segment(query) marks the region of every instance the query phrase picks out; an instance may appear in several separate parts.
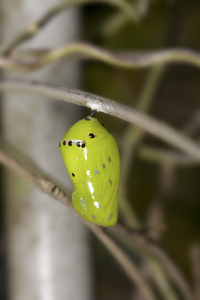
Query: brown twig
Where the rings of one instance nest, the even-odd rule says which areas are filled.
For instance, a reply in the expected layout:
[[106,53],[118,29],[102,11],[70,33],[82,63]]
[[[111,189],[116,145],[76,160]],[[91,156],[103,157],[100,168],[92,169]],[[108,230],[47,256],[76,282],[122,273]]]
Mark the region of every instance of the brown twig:
[[54,85],[23,81],[2,80],[0,83],[0,91],[18,92],[29,93],[37,95],[49,97],[60,101],[64,101],[88,107],[92,110],[109,114],[136,125],[148,132],[156,136],[181,150],[200,161],[200,151],[199,146],[185,136],[169,126],[163,123],[137,111],[130,107],[102,97],[82,91],[78,90],[74,90]]
[[[69,207],[76,213],[76,212],[71,203],[70,197],[69,197],[56,185],[48,179],[44,177],[33,171],[25,165],[21,163],[12,157],[5,151],[0,147],[0,163],[1,163],[10,168],[19,174],[24,177],[30,182],[35,185],[43,192],[47,193],[57,200],[61,202]],[[126,255],[106,233],[102,231],[102,229],[94,224],[93,224],[82,219],[82,220],[97,236],[105,245],[111,252],[119,262],[125,270],[131,279],[138,284],[143,289],[144,287],[144,295],[148,294],[148,285],[146,288],[146,283],[142,281],[141,275],[132,262]],[[138,234],[138,241],[144,243],[148,242],[148,246],[151,250],[162,262],[165,266],[170,272],[170,274],[179,285],[182,291],[184,291],[186,296],[191,294],[188,290],[187,284],[184,282],[182,277],[174,265],[162,250],[155,244],[153,240],[148,239],[144,232],[139,231],[125,228],[118,225],[115,230],[120,231],[124,233],[134,235],[135,239]],[[154,299],[154,297],[148,296],[144,299]],[[185,299],[192,300],[193,298],[189,296]]]
[[[81,218],[81,219],[90,229],[102,242],[108,249],[113,255],[116,259],[119,262],[130,278],[138,287],[140,289],[144,299],[151,300],[155,300],[154,296],[149,285],[144,281],[139,271],[130,259],[120,248],[101,228],[94,224],[86,221]],[[77,213],[73,207],[70,198],[56,185],[48,179],[44,177],[33,171],[12,157],[6,152],[0,148],[0,163],[10,168],[19,174],[24,177],[30,182],[35,185],[43,192],[47,193],[57,200],[61,202],[71,208],[73,212]]]
[[133,8],[128,2],[119,0],[66,0],[60,3],[52,8],[49,9],[38,21],[34,23],[29,25],[26,29],[9,41],[4,44],[0,47],[0,55],[4,54],[5,55],[6,55],[15,47],[23,42],[24,42],[36,35],[50,20],[63,10],[76,5],[89,4],[103,3],[108,5],[112,5],[122,10],[127,16],[128,17],[137,22],[138,20],[137,15],[134,10]]
[[[180,63],[189,64],[199,68],[200,66],[200,54],[199,52],[187,49],[175,49],[155,51],[136,52],[132,51],[126,52],[117,52],[107,51],[101,48],[96,47],[90,44],[84,43],[73,43],[62,47],[55,50],[49,51],[45,53],[40,57],[31,62],[27,62],[23,60],[16,59],[0,56],[0,67],[7,69],[22,71],[31,71],[39,69],[63,57],[78,56],[85,59],[94,59],[113,66],[115,67],[122,68],[132,69],[133,68],[146,68],[151,66],[160,65],[168,63]],[[3,50],[0,49],[0,55],[4,54]]]
[[162,149],[153,147],[151,146],[146,146],[142,145],[138,150],[137,155],[142,159],[149,161],[151,161],[158,164],[163,163],[167,163],[168,162],[177,166],[190,166],[199,164],[199,161],[190,156],[175,152],[176,151]]
[[[0,163],[10,168],[19,174],[24,177],[30,182],[38,187],[42,191],[49,194],[55,199],[61,202],[71,208],[73,212],[77,213],[73,207],[70,198],[56,185],[44,176],[38,175],[42,172],[35,172],[9,155],[7,150],[5,151],[1,146],[0,151]],[[154,255],[160,259],[165,267],[168,271],[170,275],[178,285],[180,289],[184,294],[187,300],[193,300],[192,293],[190,289],[182,276],[176,267],[172,262],[157,244],[154,240],[148,237],[148,231],[142,231],[135,229],[129,229],[122,226],[118,225],[112,229],[116,230],[132,236],[140,243],[144,244],[148,244],[148,248]],[[135,282],[137,282],[143,291],[145,299],[154,299],[151,292],[149,287],[143,280],[140,273],[130,259],[126,255],[108,235],[99,227],[93,224],[82,219],[82,220],[97,236],[105,245],[125,270],[131,279]],[[148,298],[147,294],[151,294]]]
[[129,236],[132,236],[139,244],[144,245],[148,245],[148,248],[145,248],[149,251],[157,258],[161,261],[170,276],[174,281],[177,285],[185,298],[185,299],[190,300],[194,300],[193,292],[191,290],[188,284],[182,274],[178,269],[176,266],[155,240],[148,236],[148,228],[144,229],[145,230],[136,229],[125,227],[120,224],[117,224],[112,230],[117,231],[115,232],[120,232]]

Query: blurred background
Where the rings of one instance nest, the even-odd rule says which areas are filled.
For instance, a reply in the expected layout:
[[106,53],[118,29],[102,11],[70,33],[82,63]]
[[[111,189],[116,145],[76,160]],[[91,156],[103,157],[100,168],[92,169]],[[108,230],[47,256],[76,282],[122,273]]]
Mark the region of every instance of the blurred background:
[[[49,200],[40,200],[39,192],[34,192],[29,186],[16,193],[16,178],[1,166],[0,171],[1,184],[0,189],[0,299],[22,300],[29,299],[51,300],[56,299],[95,299],[99,300],[116,299],[143,299],[135,286],[105,247],[94,235],[90,233],[76,216],[71,217],[71,212],[58,203],[48,206]],[[119,205],[119,222],[125,226],[148,227],[152,228],[152,237],[158,240],[164,250],[172,259],[192,290],[195,300],[200,299],[199,285],[200,280],[196,274],[200,263],[200,164],[183,158],[178,151],[169,145],[123,121],[99,112],[98,118],[115,137],[119,146],[122,162],[122,170]],[[57,15],[33,41],[23,45],[22,49],[56,48],[71,42],[86,42],[104,49],[114,51],[135,51],[142,52],[178,48],[182,48],[200,51],[200,1],[159,0],[126,1],[135,8],[140,22],[134,22],[122,14],[119,9],[105,3],[82,5]],[[200,69],[185,63],[160,65],[146,68],[124,69],[93,60],[79,60],[72,58],[63,59],[28,75],[30,79],[81,89],[108,98],[135,108],[170,125],[199,143],[200,133]],[[42,99],[36,108],[34,96],[27,102],[27,96],[18,95],[9,100],[7,94],[1,96],[1,132],[5,139],[23,154],[36,164],[52,178],[62,183],[69,191],[73,190],[57,149],[58,142],[72,124],[89,113],[88,109],[77,108],[71,104],[59,104]],[[1,39],[3,43],[35,21],[51,6],[44,2],[41,9],[35,8],[33,0],[26,1],[19,3],[4,0],[1,4]],[[169,275],[165,277],[170,293],[164,292],[152,275],[144,268],[142,251],[126,237],[111,233],[111,235],[142,271],[148,282],[152,284],[156,299],[185,299]],[[49,271],[42,270],[29,279],[26,292],[21,290],[26,284],[26,274],[33,273],[42,250],[45,258],[50,254],[50,258],[45,264],[50,264]],[[35,239],[41,230],[41,224],[46,224],[38,240],[49,236],[48,242],[38,246],[34,255],[29,252],[34,250],[28,241],[31,233]],[[15,115],[18,110],[25,114],[30,113],[33,123],[25,133],[22,129],[28,120],[20,121]],[[1,77],[28,78],[24,73],[2,70]],[[53,125],[38,137],[34,130],[39,131],[49,120],[49,110]],[[31,189],[32,197],[29,207],[22,213],[20,207],[24,207]],[[66,290],[66,281],[72,277],[70,294]],[[20,272],[21,264],[17,264],[15,260],[28,260]],[[46,156],[55,163],[48,169]],[[55,284],[58,276],[62,274],[62,284]],[[41,146],[48,137],[52,144]],[[77,261],[77,256],[80,260],[76,271],[72,272]],[[55,249],[62,238],[64,244]],[[31,135],[31,147],[26,145]],[[67,250],[71,239],[74,244]],[[12,221],[18,211],[16,223]],[[158,270],[158,276],[162,277],[162,271]],[[81,290],[75,296],[73,290]],[[49,155],[49,146],[54,149]],[[68,255],[68,262],[62,259]],[[56,225],[52,223],[52,219],[57,221]],[[126,153],[128,147],[132,153]],[[55,210],[61,206],[55,216]],[[62,210],[61,225],[59,220]],[[23,106],[28,103],[29,109]],[[31,292],[38,289],[42,292]],[[18,100],[23,102],[18,106]],[[70,232],[76,239],[70,237]],[[18,276],[22,271],[23,277]],[[44,209],[48,216],[44,216]],[[52,284],[56,286],[49,289]],[[36,221],[38,217],[41,222]],[[32,229],[38,226],[37,230]]]

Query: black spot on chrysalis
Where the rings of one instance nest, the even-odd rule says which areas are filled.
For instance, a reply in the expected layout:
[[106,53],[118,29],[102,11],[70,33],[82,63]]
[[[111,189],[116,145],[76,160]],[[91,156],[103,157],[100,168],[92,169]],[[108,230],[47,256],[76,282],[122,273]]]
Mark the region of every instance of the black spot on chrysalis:
[[90,133],[89,136],[91,139],[95,137],[96,136],[92,133]]

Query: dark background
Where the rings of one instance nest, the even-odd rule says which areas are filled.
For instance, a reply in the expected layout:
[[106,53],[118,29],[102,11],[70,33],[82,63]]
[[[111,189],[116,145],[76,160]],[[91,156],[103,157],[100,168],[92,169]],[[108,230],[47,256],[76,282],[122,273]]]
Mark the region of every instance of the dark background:
[[[175,48],[185,48],[200,51],[200,1],[154,1],[146,15],[137,26],[128,21],[112,35],[106,36],[102,34],[102,27],[105,21],[110,17],[111,9],[99,5],[85,7],[83,14],[84,33],[83,39],[110,50],[148,50],[157,50]],[[200,242],[200,166],[197,164],[192,166],[174,166],[172,184],[163,204],[165,229],[161,238],[161,245],[171,257],[187,279],[192,283],[192,268],[190,256],[191,247]],[[200,106],[200,72],[198,68],[184,64],[168,64],[160,81],[150,110],[148,114],[171,125],[181,131],[191,119]],[[90,92],[101,95],[125,104],[135,107],[150,68],[143,69],[127,70],[114,68],[100,63],[88,62],[84,64],[84,89]],[[152,161],[143,160],[136,156],[131,169],[128,185],[128,194],[132,207],[143,224],[145,222],[151,205],[159,190],[160,178],[160,165]],[[100,242],[94,239],[94,255],[96,279],[97,299],[130,299],[132,292],[132,286],[124,273]],[[109,126],[118,138],[118,143],[120,148],[120,139],[127,127],[127,123],[115,119]],[[154,145],[166,149],[172,148],[149,135],[141,143],[148,145]],[[199,140],[200,134],[200,127],[191,138]],[[104,124],[108,124],[109,120],[106,115],[101,115]]]

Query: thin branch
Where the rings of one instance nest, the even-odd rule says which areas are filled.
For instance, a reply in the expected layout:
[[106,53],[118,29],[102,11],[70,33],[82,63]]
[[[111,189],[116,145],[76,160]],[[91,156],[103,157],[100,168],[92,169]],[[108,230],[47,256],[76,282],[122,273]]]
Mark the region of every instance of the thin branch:
[[[160,64],[173,63],[180,63],[189,64],[199,68],[200,66],[200,54],[199,52],[187,49],[175,49],[146,52],[136,52],[132,51],[126,52],[119,52],[107,51],[105,50],[86,43],[73,43],[62,47],[55,50],[50,51],[42,55],[42,57],[32,62],[26,62],[22,60],[16,60],[9,58],[4,57],[0,57],[0,67],[8,69],[12,69],[20,71],[31,71],[36,70],[45,66],[63,57],[76,56],[81,56],[81,58],[90,59],[94,59],[113,66],[123,68],[144,68]],[[3,54],[0,52],[1,56]]]
[[183,130],[183,132],[189,135],[193,135],[197,133],[199,131],[200,127],[200,109],[197,109],[194,113],[190,119],[185,125],[182,130]]
[[23,42],[24,42],[36,35],[49,21],[59,13],[65,9],[68,9],[69,7],[86,4],[105,4],[114,6],[123,11],[127,16],[128,17],[137,22],[138,21],[137,14],[129,3],[125,1],[117,0],[65,0],[60,3],[52,8],[49,9],[38,21],[34,23],[29,25],[26,29],[9,41],[4,44],[0,47],[0,55],[4,54],[4,55],[9,53],[12,49]]
[[78,90],[74,90],[54,85],[31,82],[6,80],[4,81],[0,81],[0,91],[18,92],[29,93],[41,96],[49,97],[57,100],[64,101],[84,106],[97,111],[106,113],[136,125],[146,131],[156,136],[183,151],[199,161],[200,159],[200,150],[199,146],[185,136],[178,132],[174,129],[167,125],[163,123],[137,111],[130,107],[102,97],[82,91]]
[[[112,36],[122,28],[127,22],[128,21],[126,17],[125,19],[125,15],[120,12],[117,12],[111,16],[107,17],[107,18],[103,23],[99,31],[98,32],[101,37],[109,39]],[[134,7],[135,14],[137,15],[137,20],[140,22],[147,14],[149,10],[151,0],[130,0],[131,5]]]
[[[149,108],[149,106],[152,100],[159,82],[164,72],[164,69],[162,65],[158,67],[154,67],[150,72],[145,85],[139,101],[137,107],[139,111],[146,112]],[[168,262],[169,260],[162,249],[156,245],[154,245],[154,239],[151,241],[150,239],[149,241],[151,245],[148,244],[148,248],[152,254],[155,251],[154,247],[159,250],[159,255],[161,252],[160,260],[164,265],[166,270],[168,271],[173,278],[175,283],[179,286],[181,292],[186,299],[193,299],[192,293],[186,281],[175,265],[171,261],[171,265],[168,266]],[[126,167],[122,173],[122,178],[124,181],[127,176],[130,164],[131,152],[133,156],[135,144],[144,136],[144,132],[137,128],[132,126],[129,126],[125,136],[122,144],[126,146],[124,150],[126,155],[124,157],[124,162]],[[170,285],[167,284],[168,281],[165,277],[166,283],[164,290],[162,284],[160,289],[165,296],[166,290],[170,293],[170,297],[172,297],[171,290],[169,287]],[[157,211],[157,218],[155,218],[155,214],[152,216],[154,224],[159,225],[158,220],[161,221],[160,216],[161,210],[158,209]],[[152,268],[152,267],[156,268],[158,267],[154,259],[147,259],[148,267]],[[155,233],[155,229],[159,229],[154,227],[149,231],[148,237]],[[156,280],[163,278],[159,273],[159,276],[155,276]],[[168,268],[173,264],[174,268]],[[135,233],[134,235],[134,241],[135,239]],[[166,193],[166,189],[164,189],[164,190]],[[167,259],[167,264],[165,263]],[[170,272],[173,271],[173,274]],[[154,231],[151,230],[154,229]],[[138,238],[141,239],[141,237]]]
[[[116,33],[126,24],[128,20],[125,15],[120,12],[117,12],[111,16],[108,17],[103,23],[98,33],[101,37],[109,39],[111,37]],[[148,11],[148,7],[150,6],[150,1],[148,0],[140,0],[138,1],[132,0],[131,3],[134,8],[134,10],[137,15],[137,19],[141,22],[142,18],[146,15]]]
[[[4,150],[1,145],[0,150],[0,163],[6,166],[25,178],[30,182],[35,185],[43,192],[47,193],[57,200],[61,202],[71,208],[76,215],[77,213],[72,205],[70,198],[56,185],[44,176],[38,175],[41,173],[40,171],[36,172],[33,171],[25,165],[21,163],[8,154],[8,149]],[[148,249],[157,257],[161,260],[166,269],[184,294],[187,300],[193,300],[192,293],[189,288],[182,275],[173,263],[167,256],[159,246],[155,243],[153,239],[148,238],[147,231],[135,230],[123,227],[118,224],[112,230],[134,236],[135,240],[140,243],[148,245]],[[148,285],[143,281],[140,273],[135,267],[133,263],[119,247],[112,241],[110,237],[105,234],[100,227],[96,226],[96,225],[86,221],[81,218],[81,219],[97,236],[105,245],[117,260],[122,266],[132,280],[138,284],[141,288],[141,292],[144,292],[145,299],[154,299],[149,290]],[[149,293],[150,296],[145,297]]]
[[141,244],[148,245],[147,251],[150,251],[157,258],[161,261],[170,276],[174,281],[177,285],[185,298],[185,299],[190,300],[194,300],[193,292],[191,290],[187,282],[183,276],[183,275],[172,261],[164,251],[158,244],[158,243],[147,234],[145,234],[149,232],[146,230],[144,230],[144,234],[140,234],[143,232],[141,230],[137,230],[130,228],[125,227],[120,224],[118,224],[111,230],[118,232],[120,232],[129,236],[133,236],[134,240]]
[[24,164],[15,159],[10,155],[8,153],[6,145],[4,145],[5,150],[3,149],[1,144],[0,151],[0,163],[6,166],[25,178],[30,182],[36,186],[43,192],[47,193],[57,200],[70,207],[71,208],[73,208],[70,198],[57,186],[52,182],[48,179],[43,176],[40,175],[29,168]]
[[[143,280],[141,272],[136,268],[135,267],[132,262],[129,258],[117,245],[106,233],[99,228],[101,227],[93,226],[89,228],[101,239],[101,240],[120,263],[124,266],[126,266],[126,268],[124,268],[129,276],[136,285],[139,290],[140,290],[141,294],[144,298],[145,299],[156,299],[149,288],[147,284],[144,284],[144,280]],[[135,269],[134,273],[133,271],[133,265]]]
[[194,300],[193,292],[191,290],[182,274],[168,256],[163,252],[161,248],[157,247],[157,246],[155,243],[150,246],[150,250],[154,253],[156,257],[160,259],[165,267],[168,271],[171,277],[176,283],[179,287],[182,294],[187,300]]
[[170,150],[161,149],[150,146],[145,146],[143,145],[138,149],[137,154],[138,157],[145,160],[160,164],[161,163],[168,162],[176,166],[186,166],[199,165],[199,160],[197,160],[187,155],[181,154],[174,151]]
[[[90,229],[102,242],[113,255],[116,259],[121,265],[131,280],[141,289],[141,293],[146,300],[154,300],[156,299],[153,294],[149,285],[143,280],[142,276],[139,271],[128,256],[123,252],[120,248],[101,228],[96,225],[92,223],[88,222],[81,218],[81,219]],[[77,214],[71,203],[70,198],[56,185],[48,179],[31,170],[26,166],[21,163],[8,154],[7,152],[0,148],[0,163],[10,168],[19,174],[24,177],[30,182],[38,187],[41,191],[46,193],[50,195],[55,199],[61,202],[69,207]]]
[[[121,171],[120,180],[124,189],[120,189],[120,197],[119,206],[125,223],[130,226],[135,226],[140,224],[126,196],[126,180],[129,175],[130,169],[133,164],[132,163],[136,154],[137,150],[137,146],[141,141],[145,134],[145,132],[138,127],[129,124],[126,129],[121,140]],[[162,75],[164,68],[162,65],[151,68],[150,72],[149,70],[148,76],[141,94],[137,103],[136,109],[143,113],[147,112],[153,100],[156,89]]]
[[[131,125],[129,125],[123,135],[122,150],[122,159],[121,182],[125,182],[129,174],[133,159],[134,154],[136,154],[136,151],[133,151],[138,147],[136,147],[141,141],[145,135],[145,132],[139,128]],[[156,90],[164,72],[164,66],[160,65],[161,66],[154,67],[150,70],[147,79],[145,83],[141,94],[138,101],[136,108],[139,111],[143,113],[147,113],[153,101]]]

